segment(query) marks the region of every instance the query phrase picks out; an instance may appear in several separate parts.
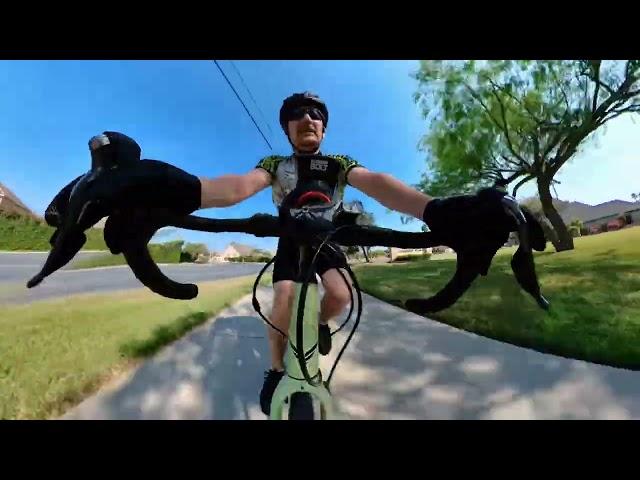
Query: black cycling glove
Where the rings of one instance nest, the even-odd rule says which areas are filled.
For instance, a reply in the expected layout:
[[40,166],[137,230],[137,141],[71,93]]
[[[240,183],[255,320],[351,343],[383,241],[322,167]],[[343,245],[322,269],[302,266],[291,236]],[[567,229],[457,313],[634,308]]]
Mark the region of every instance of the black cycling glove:
[[501,200],[505,193],[497,189],[484,189],[473,195],[464,195],[445,198],[435,198],[427,204],[423,214],[423,219],[431,231],[436,232],[442,235],[451,236],[462,234],[472,238],[481,232],[504,236],[518,228],[512,217],[508,216],[502,207]]
[[[104,217],[116,216],[115,223],[109,228],[108,243],[116,249],[127,242],[120,237],[130,234],[137,227],[128,223],[135,220],[130,211],[164,211],[174,215],[187,215],[198,209],[201,203],[201,183],[197,177],[167,163],[155,160],[140,160],[140,148],[134,140],[116,132],[106,132],[90,140],[92,163],[91,170],[64,187],[56,196],[48,207],[45,216],[47,223],[57,228],[49,242],[53,247],[41,272],[28,282],[29,287],[37,285],[45,277],[66,264],[82,247],[86,240],[84,232]],[[137,224],[145,239],[152,230],[163,226],[159,221],[146,224]]]
[[140,160],[140,149],[135,141],[125,135],[115,132],[106,132],[102,135],[110,142],[92,149],[92,169],[84,175],[78,177],[63,188],[54,198],[45,211],[45,219],[50,226],[60,227],[69,211],[71,193],[79,183],[83,192],[78,198],[81,204],[74,202],[77,211],[73,213],[84,218],[83,225],[87,228],[105,216],[109,216],[115,209],[125,209],[131,207],[164,208],[181,215],[190,213],[200,208],[201,196],[201,183],[197,177],[167,163],[155,160]]
[[[495,187],[482,189],[476,195],[464,195],[433,199],[427,205],[423,214],[423,219],[431,231],[442,239],[443,244],[449,246],[458,252],[476,258],[481,273],[485,276],[495,252],[507,242],[510,233],[519,230],[515,218],[508,214],[502,202],[507,193]],[[545,249],[546,240],[541,225],[525,207],[520,207],[526,220],[529,240],[533,249],[540,251]]]

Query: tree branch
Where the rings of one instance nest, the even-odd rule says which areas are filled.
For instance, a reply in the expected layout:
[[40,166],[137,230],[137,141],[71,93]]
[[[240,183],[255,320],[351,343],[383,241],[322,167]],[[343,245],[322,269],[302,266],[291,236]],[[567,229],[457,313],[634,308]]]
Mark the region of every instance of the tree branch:
[[517,162],[511,159],[505,155],[501,153],[500,157],[506,162],[514,166],[522,166],[524,165],[520,162]]
[[571,110],[567,95],[554,69],[550,69],[553,75],[557,85],[561,92],[565,101],[566,107],[566,113],[567,113]]
[[491,92],[497,100],[500,107],[501,115],[503,122],[503,128],[509,149],[514,156],[524,164],[528,163],[517,153],[516,153],[510,138],[509,132],[504,105],[498,94],[497,94],[495,90],[491,90]]
[[518,177],[524,174],[524,172],[517,172],[519,173],[515,173],[510,176],[505,180],[505,184],[507,184],[507,185],[517,178]]
[[[528,163],[519,155],[514,150],[509,137],[508,132],[504,110],[504,107],[502,103],[497,96],[499,102],[504,123],[504,127],[494,118],[486,104],[482,100],[478,94],[464,81],[463,84],[469,92],[474,99],[480,104],[485,111],[492,122],[505,133],[505,135],[507,138],[509,149],[514,156],[524,165],[528,165]],[[492,89],[492,93],[496,94]]]
[[484,103],[478,94],[465,82],[463,82],[463,84],[469,92],[474,99],[479,103],[485,111],[492,122],[498,127],[500,127],[500,125],[498,121],[494,119],[494,118],[487,106]]
[[627,77],[628,78],[631,72],[631,60],[627,60],[627,62],[625,66],[625,81]]
[[497,167],[491,167],[487,169],[488,171],[506,173],[513,173],[517,172],[524,173],[522,169],[508,169]]
[[529,175],[516,184],[516,185],[513,190],[512,195],[514,198],[519,188],[525,184],[527,182],[535,178],[535,175]]
[[607,116],[612,110],[607,110],[616,103],[625,103],[627,99],[624,97],[633,82],[632,78],[627,76],[624,81],[616,91],[597,108],[588,121],[585,120],[581,126],[566,136],[558,148],[558,152],[551,164],[551,171],[555,174],[566,160],[573,154],[579,143],[598,127],[604,123],[617,115],[607,118]]
[[640,104],[635,104],[630,106],[623,109],[609,111],[605,116],[599,123],[598,126],[600,126],[605,123],[612,119],[617,117],[624,113],[629,113],[640,112]]
[[559,125],[557,130],[555,134],[551,141],[548,143],[543,152],[541,157],[546,158],[553,149],[553,148],[559,144],[564,133],[564,129],[562,129]]
[[533,142],[534,158],[534,165],[538,164],[540,160],[540,145],[539,140],[537,135],[533,134],[532,137]]
[[502,91],[515,101],[524,108],[537,124],[541,125],[545,122],[540,119],[532,112],[529,109],[523,102],[510,92],[503,86],[498,85],[490,79],[487,80],[496,88]]
[[598,60],[591,62],[593,67],[594,73],[593,79],[596,83],[593,97],[592,102],[591,115],[593,116],[596,110],[600,87],[600,70],[601,60]]

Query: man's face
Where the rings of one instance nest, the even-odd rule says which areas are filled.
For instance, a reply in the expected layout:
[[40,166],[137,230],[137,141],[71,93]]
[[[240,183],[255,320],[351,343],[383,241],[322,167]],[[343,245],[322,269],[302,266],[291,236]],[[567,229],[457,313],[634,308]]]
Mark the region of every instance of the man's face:
[[294,146],[300,151],[309,152],[318,150],[321,143],[324,137],[323,119],[317,119],[318,115],[307,109],[301,109],[296,116],[301,118],[288,121],[288,129],[289,137]]

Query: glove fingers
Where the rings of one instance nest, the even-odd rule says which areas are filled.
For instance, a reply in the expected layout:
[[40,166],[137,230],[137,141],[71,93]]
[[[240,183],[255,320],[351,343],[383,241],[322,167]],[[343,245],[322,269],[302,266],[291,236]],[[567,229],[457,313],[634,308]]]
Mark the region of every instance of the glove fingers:
[[45,220],[48,225],[56,228],[62,225],[64,216],[65,216],[67,211],[70,197],[72,191],[75,186],[84,175],[84,174],[75,179],[60,190],[46,209],[44,216]]

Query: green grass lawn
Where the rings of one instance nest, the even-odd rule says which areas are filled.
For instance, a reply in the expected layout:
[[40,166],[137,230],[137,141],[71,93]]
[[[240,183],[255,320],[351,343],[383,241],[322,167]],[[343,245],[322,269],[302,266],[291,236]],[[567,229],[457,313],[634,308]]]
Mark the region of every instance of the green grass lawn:
[[114,255],[109,252],[105,252],[86,258],[80,259],[69,265],[69,269],[75,270],[108,266],[119,266],[128,265],[123,254]]
[[[19,306],[1,305],[0,326],[0,419],[28,419],[56,417],[95,391],[106,381],[135,364],[139,358],[150,355],[204,321],[251,290],[255,277],[250,276],[199,284],[200,293],[196,299],[188,301],[165,299],[145,289],[113,294],[76,296],[54,301],[45,301]],[[271,275],[265,275],[264,282],[268,282]]]
[[[160,244],[148,244],[148,250],[155,263],[175,264],[180,263],[183,241],[173,241]],[[78,260],[70,265],[69,269],[82,269],[109,266],[113,266],[128,265],[123,254],[114,255],[108,251],[106,252],[97,254],[87,258]]]
[[[454,306],[428,317],[481,335],[548,353],[631,369],[640,369],[640,229],[638,227],[575,239],[575,251],[556,253],[550,243],[545,252],[536,253],[536,266],[543,292],[551,303],[551,311],[542,311],[530,296],[521,290],[512,273],[509,262],[515,248],[503,248],[496,257],[487,277],[479,277],[466,294]],[[455,269],[455,259],[396,265],[391,264],[358,266],[355,270],[364,291],[391,303],[410,298],[430,296],[440,289],[451,277]]]

